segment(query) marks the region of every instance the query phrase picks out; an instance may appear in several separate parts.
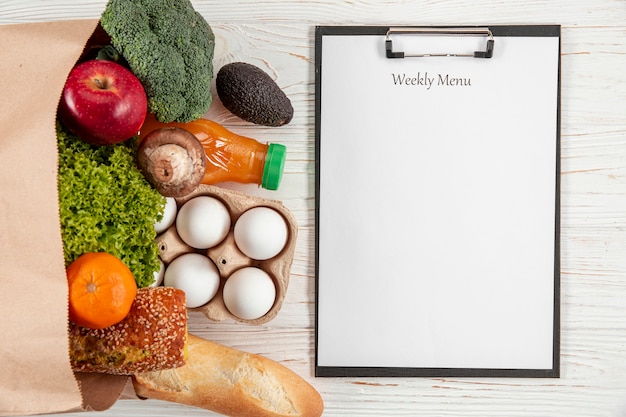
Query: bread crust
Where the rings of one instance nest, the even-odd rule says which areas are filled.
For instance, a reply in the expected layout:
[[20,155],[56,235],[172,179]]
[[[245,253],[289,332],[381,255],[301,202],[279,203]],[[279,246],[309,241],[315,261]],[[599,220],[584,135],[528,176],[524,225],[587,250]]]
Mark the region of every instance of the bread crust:
[[130,375],[137,372],[145,372],[182,366],[185,362],[187,329],[187,313],[185,305],[185,293],[177,289],[165,287],[139,289],[128,315],[118,324],[102,329],[92,329],[81,327],[71,322],[69,331],[70,347],[70,361],[74,371],[106,373],[120,375]]
[[133,383],[136,392],[139,397],[163,400],[202,408],[231,417],[320,417],[324,407],[320,394],[307,382],[288,368],[263,356],[247,353],[206,340],[190,334],[188,338],[188,359],[185,365],[176,369],[134,374]]

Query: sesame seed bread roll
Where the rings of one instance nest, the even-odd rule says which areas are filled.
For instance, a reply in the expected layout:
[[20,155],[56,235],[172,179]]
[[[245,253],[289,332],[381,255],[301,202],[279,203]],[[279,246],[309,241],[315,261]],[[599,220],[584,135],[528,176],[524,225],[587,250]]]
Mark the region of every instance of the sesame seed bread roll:
[[174,369],[155,372],[141,373],[133,375],[133,384],[137,396],[168,401],[198,407],[231,417],[318,417],[322,414],[324,406],[321,396],[313,387],[291,370],[278,363],[259,355],[247,353],[206,340],[190,334],[188,338],[188,360],[184,366]]
[[186,360],[187,312],[185,305],[185,293],[177,289],[165,287],[139,288],[128,316],[117,324],[103,329],[91,329],[78,326],[70,321],[70,361],[74,371],[104,373],[120,375],[130,375],[134,373],[167,369],[182,366]]

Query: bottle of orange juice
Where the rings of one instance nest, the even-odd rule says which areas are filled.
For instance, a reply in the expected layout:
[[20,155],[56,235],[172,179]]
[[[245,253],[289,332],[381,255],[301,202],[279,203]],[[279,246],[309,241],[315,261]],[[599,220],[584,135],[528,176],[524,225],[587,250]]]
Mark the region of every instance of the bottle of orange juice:
[[162,127],[176,127],[185,129],[195,135],[203,145],[207,156],[207,165],[206,172],[201,182],[205,184],[215,184],[224,182],[254,183],[270,191],[278,189],[282,176],[286,154],[286,148],[283,144],[271,143],[262,143],[252,138],[235,134],[216,122],[206,119],[200,119],[186,123],[173,122],[169,123],[162,123],[156,120],[154,115],[148,114],[144,123],[139,133],[140,141],[151,132]]

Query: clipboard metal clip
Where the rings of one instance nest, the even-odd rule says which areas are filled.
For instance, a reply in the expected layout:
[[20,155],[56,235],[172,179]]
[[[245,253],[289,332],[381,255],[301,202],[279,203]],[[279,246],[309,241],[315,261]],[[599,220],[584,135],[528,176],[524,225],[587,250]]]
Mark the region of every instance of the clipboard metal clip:
[[[421,28],[413,27],[391,27],[387,30],[385,44],[387,58],[424,57],[461,57],[490,58],[493,56],[494,42],[493,34],[489,28],[429,28],[425,27]],[[404,34],[435,35],[466,36],[468,35],[477,36],[487,36],[486,46],[484,51],[475,51],[472,53],[410,53],[410,54],[400,51],[393,51],[393,47],[391,37],[392,34]]]

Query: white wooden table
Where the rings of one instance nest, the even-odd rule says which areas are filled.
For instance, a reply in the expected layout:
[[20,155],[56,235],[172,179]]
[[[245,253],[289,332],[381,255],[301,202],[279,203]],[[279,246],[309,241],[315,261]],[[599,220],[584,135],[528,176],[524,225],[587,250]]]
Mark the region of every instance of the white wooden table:
[[[295,215],[299,224],[297,248],[285,303],[277,318],[260,328],[230,322],[212,323],[196,313],[190,316],[189,330],[203,337],[240,349],[261,354],[283,363],[312,383],[326,400],[325,416],[626,416],[626,81],[626,0],[493,1],[487,0],[390,0],[382,2],[364,0],[264,1],[238,0],[194,0],[194,5],[210,23],[216,35],[215,67],[234,61],[248,61],[269,71],[294,103],[295,117],[289,125],[279,128],[262,128],[244,124],[217,107],[209,112],[211,117],[238,132],[262,140],[282,142],[288,146],[286,172],[280,190],[274,193],[243,186],[239,190],[281,200]],[[318,24],[450,24],[517,24],[539,23],[562,24],[562,170],[561,379],[403,378],[314,378],[314,276],[314,27]],[[0,24],[98,17],[107,0],[0,0]],[[87,415],[118,416],[208,416],[209,412],[157,401],[122,400],[106,412]]]

